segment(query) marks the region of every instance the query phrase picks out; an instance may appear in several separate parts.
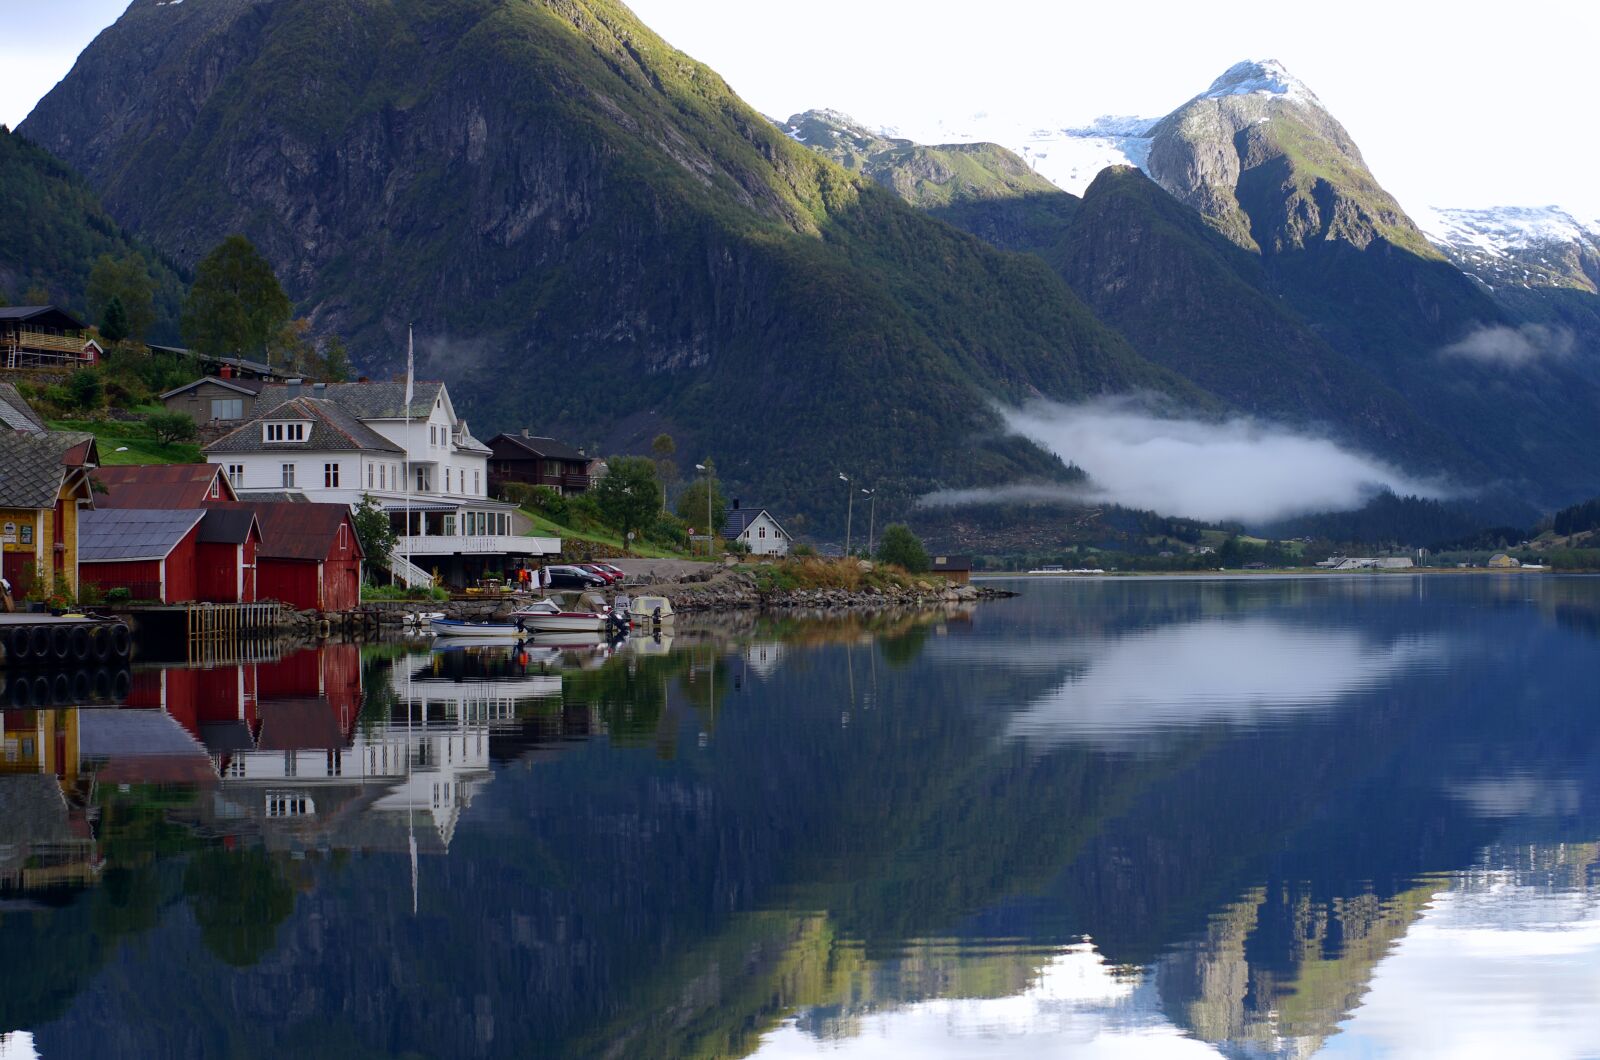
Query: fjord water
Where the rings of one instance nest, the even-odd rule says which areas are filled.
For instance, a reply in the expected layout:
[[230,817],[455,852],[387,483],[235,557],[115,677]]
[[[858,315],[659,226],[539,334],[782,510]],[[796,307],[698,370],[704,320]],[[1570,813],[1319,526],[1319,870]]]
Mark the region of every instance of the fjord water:
[[1600,1040],[1600,580],[1531,575],[1025,581],[1017,599],[927,615],[726,619],[624,644],[617,651],[336,645],[250,665],[135,672],[127,708],[6,712],[0,1009],[10,1056],[1039,1056],[1587,1056]]

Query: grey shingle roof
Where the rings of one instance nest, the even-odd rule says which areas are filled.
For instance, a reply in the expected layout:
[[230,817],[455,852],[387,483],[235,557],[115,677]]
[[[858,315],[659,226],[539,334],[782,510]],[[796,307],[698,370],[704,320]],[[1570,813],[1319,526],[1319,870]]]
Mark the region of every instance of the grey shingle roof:
[[62,432],[28,433],[0,431],[0,507],[41,509],[53,507],[59,494],[66,469],[61,461],[71,449],[94,437],[82,432]]
[[[336,403],[360,419],[402,419],[406,417],[403,382],[355,382],[327,384],[321,391],[315,391],[312,384],[301,384],[298,391],[301,396],[317,397]],[[414,418],[425,418],[431,411],[444,384],[437,381],[416,381],[409,415]],[[286,384],[273,384],[262,390],[259,400],[266,405],[289,399],[294,389]]]
[[257,395],[270,384],[260,380],[234,378],[228,379],[207,375],[158,395],[163,401],[207,383],[213,384],[246,395]]
[[82,562],[152,560],[165,558],[205,514],[204,510],[184,510],[111,509],[107,510],[85,510],[79,514],[79,557]]
[[[273,452],[375,451],[401,453],[402,449],[359,420],[351,411],[334,401],[303,396],[281,402],[275,401],[269,396],[274,387],[263,389],[255,417],[237,429],[205,447],[205,453]],[[294,442],[267,442],[263,440],[263,421],[294,420],[310,421],[311,427],[306,440]]]
[[8,382],[0,382],[0,423],[14,430],[42,432],[47,428],[14,385]]
[[788,536],[767,509],[759,507],[743,507],[726,509],[723,536],[730,540],[737,539],[762,513],[766,513],[780,532]]

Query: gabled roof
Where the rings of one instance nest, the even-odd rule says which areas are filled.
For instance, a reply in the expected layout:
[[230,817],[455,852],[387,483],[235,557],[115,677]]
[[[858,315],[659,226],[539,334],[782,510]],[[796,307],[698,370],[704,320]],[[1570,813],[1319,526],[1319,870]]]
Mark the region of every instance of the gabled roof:
[[96,496],[96,506],[105,509],[191,509],[204,507],[213,500],[210,495],[212,484],[219,481],[220,500],[235,500],[236,496],[219,464],[175,464],[171,465],[131,465],[100,468],[95,473],[96,480],[106,487],[106,492]]
[[[363,423],[347,409],[330,400],[302,396],[282,402],[274,402],[269,397],[272,386],[263,390],[254,418],[204,448],[205,453],[369,451],[401,453],[402,449]],[[292,442],[266,442],[263,438],[263,423],[268,421],[307,421],[312,425],[305,440]]]
[[265,751],[316,750],[341,750],[346,744],[337,716],[328,700],[309,698],[261,700],[256,710],[261,721],[256,748]]
[[524,450],[530,457],[587,462],[590,458],[577,449],[550,437],[538,436],[526,436],[516,433],[504,432],[491,439],[491,446],[502,443]]
[[68,471],[83,464],[93,453],[93,436],[80,432],[55,432],[33,433],[0,431],[0,507],[39,509],[52,508],[59,496]]
[[208,383],[237,392],[244,396],[254,396],[269,385],[266,381],[257,379],[225,378],[208,375],[158,395],[164,401]]
[[200,527],[199,541],[206,543],[231,544],[245,544],[248,540],[253,532],[259,541],[261,536],[258,521],[252,510],[211,508],[206,510]]
[[43,422],[13,384],[8,382],[0,382],[0,423],[13,430],[33,432],[43,432],[46,428]]
[[[350,510],[344,505],[315,503],[255,502],[247,500],[224,506],[252,510],[257,517],[263,538],[258,553],[263,558],[305,561],[323,561],[332,550],[339,525],[350,518]],[[364,555],[351,523],[351,540],[357,555]]]
[[758,519],[762,514],[766,514],[768,518],[785,538],[791,538],[766,508],[754,508],[742,507],[726,509],[723,537],[730,540],[736,539]]
[[102,509],[81,511],[79,518],[79,558],[81,562],[125,562],[165,559],[206,514],[203,510]]
[[87,326],[71,314],[53,305],[40,305],[38,306],[16,306],[0,307],[0,320],[6,320],[31,323],[68,330],[82,330]]
[[[404,382],[374,382],[329,383],[313,395],[338,404],[360,420],[403,419],[407,416],[404,398],[405,386]],[[411,418],[424,419],[430,414],[444,387],[441,381],[415,381],[410,413]],[[290,399],[297,387],[275,382],[261,391],[261,399],[267,403]],[[314,384],[298,384],[300,395],[311,393]]]

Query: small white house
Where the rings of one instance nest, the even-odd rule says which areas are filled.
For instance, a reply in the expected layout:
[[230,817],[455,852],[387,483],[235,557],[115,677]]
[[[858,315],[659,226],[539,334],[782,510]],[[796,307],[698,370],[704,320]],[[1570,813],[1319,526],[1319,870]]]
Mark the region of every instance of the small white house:
[[737,502],[726,511],[723,532],[724,540],[744,542],[751,555],[786,555],[793,539],[764,508],[744,508]]

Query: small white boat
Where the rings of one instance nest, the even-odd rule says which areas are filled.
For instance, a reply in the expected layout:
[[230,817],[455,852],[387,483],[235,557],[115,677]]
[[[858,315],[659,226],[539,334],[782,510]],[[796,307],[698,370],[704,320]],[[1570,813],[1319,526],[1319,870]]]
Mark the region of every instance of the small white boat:
[[444,612],[434,611],[436,612],[406,612],[402,619],[402,626],[407,633],[426,633],[431,631],[432,622],[447,618]]
[[516,638],[521,631],[515,622],[505,621],[471,622],[457,619],[438,618],[431,621],[430,627],[433,632],[441,636],[484,638]]
[[568,609],[553,599],[542,599],[515,611],[511,617],[517,628],[537,633],[564,632],[604,632],[621,619],[621,615],[615,616],[605,604],[590,599],[587,593],[575,609]]
[[646,628],[672,622],[674,614],[670,600],[661,596],[642,596],[632,599],[628,609],[628,617],[634,626]]

